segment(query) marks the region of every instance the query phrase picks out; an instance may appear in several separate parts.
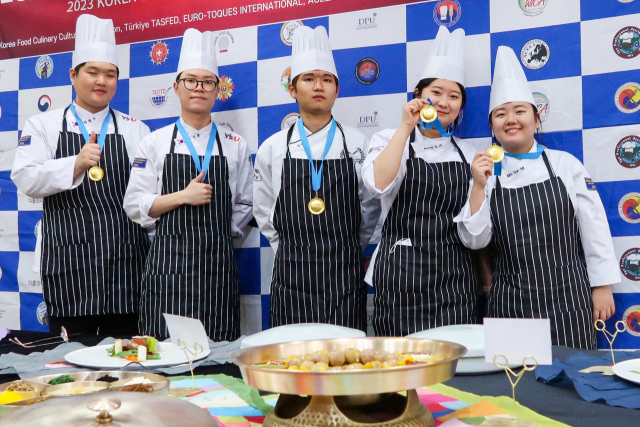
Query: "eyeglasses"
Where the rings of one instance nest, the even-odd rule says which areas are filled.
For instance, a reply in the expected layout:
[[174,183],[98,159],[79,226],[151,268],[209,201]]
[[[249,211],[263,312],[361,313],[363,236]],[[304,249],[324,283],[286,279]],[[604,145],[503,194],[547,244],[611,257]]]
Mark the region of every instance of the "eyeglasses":
[[202,86],[203,90],[207,92],[211,92],[215,91],[216,87],[218,86],[218,82],[214,80],[210,80],[200,81],[196,79],[192,78],[183,78],[178,80],[183,82],[184,86],[187,90],[196,90],[199,84]]

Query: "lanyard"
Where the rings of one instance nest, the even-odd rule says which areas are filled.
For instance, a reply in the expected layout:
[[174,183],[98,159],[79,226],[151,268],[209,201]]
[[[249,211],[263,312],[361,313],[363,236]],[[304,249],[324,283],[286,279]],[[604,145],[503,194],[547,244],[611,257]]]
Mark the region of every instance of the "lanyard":
[[[422,129],[427,130],[433,127],[435,127],[438,131],[442,137],[450,137],[453,133],[453,131],[449,132],[445,131],[445,130],[440,122],[438,117],[437,116],[434,122],[425,124],[422,120],[418,121]],[[430,103],[429,104],[433,105],[429,98],[425,100]]]
[[180,118],[177,119],[176,125],[181,135],[191,154],[191,155],[199,174],[204,170],[205,172],[203,179],[206,178],[212,156],[213,149],[216,140],[217,130],[216,124],[212,122],[212,127],[206,149],[204,158],[202,164],[190,137],[181,123]]
[[324,151],[319,169],[316,170],[313,160],[309,142],[303,125],[302,118],[299,118],[297,122],[298,131],[300,135],[301,141],[311,165],[312,187],[317,193],[321,186],[323,163],[325,158],[330,149],[336,132],[336,123],[334,119],[331,120],[331,126],[327,138]]
[[[520,159],[538,159],[544,150],[544,147],[538,143],[536,151],[532,153],[514,154],[509,153],[505,151],[505,156]],[[501,166],[501,162],[496,162],[494,165],[494,173],[496,176],[500,176],[502,167]]]
[[[102,124],[97,143],[102,151],[106,139],[110,117],[108,112]],[[88,143],[90,139],[90,136],[82,120],[78,116],[75,107],[72,102],[70,109],[74,115],[79,128],[85,140],[85,143]]]

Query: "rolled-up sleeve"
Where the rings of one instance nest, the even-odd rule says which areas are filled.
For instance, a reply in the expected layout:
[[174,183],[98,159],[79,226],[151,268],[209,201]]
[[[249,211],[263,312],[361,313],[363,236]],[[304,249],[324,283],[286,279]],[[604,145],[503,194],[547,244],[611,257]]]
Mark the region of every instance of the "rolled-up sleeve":
[[[495,182],[495,177],[491,177],[485,188],[485,198],[479,210],[473,215],[471,215],[470,201],[468,196],[466,203],[460,213],[453,219],[456,224],[459,236],[463,244],[470,249],[480,249],[488,246],[491,241],[492,233],[490,202],[491,190],[494,186],[489,184]],[[469,196],[473,187],[473,180],[471,180],[469,188]]]

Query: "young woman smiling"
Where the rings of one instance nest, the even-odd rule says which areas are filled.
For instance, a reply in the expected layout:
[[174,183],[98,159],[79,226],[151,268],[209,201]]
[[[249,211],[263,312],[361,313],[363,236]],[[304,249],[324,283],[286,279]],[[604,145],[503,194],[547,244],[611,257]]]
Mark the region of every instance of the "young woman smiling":
[[596,337],[593,322],[598,319],[606,320],[615,312],[611,285],[620,281],[612,240],[603,206],[595,187],[583,165],[569,153],[548,149],[536,142],[534,136],[541,123],[534,101],[523,71],[515,54],[510,48],[499,46],[491,95],[489,119],[493,133],[505,152],[504,160],[495,164],[488,153],[477,153],[472,164],[473,182],[469,200],[456,219],[460,236],[465,245],[476,250],[491,244],[493,248],[493,281],[488,304],[488,316],[508,318],[549,318],[553,344],[588,349],[596,349]]

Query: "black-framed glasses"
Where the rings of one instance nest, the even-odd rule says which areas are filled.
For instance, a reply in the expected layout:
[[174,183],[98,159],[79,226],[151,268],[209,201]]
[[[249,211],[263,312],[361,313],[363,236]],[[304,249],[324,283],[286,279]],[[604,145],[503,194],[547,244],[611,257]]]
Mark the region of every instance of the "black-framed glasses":
[[185,88],[189,90],[196,90],[199,84],[201,85],[204,91],[209,92],[214,92],[218,85],[218,82],[215,80],[208,80],[200,81],[194,78],[183,78],[178,81],[182,81]]

